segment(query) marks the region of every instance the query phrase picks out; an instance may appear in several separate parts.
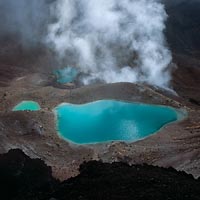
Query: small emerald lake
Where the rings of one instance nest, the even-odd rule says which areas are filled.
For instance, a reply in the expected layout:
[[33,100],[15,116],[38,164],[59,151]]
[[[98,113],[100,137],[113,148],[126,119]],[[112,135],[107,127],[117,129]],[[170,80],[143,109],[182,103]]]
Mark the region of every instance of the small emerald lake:
[[13,108],[13,111],[37,111],[41,109],[39,104],[37,102],[33,101],[22,101]]
[[85,104],[77,105],[66,103],[61,104],[54,109],[55,114],[57,119],[57,130],[60,136],[66,140],[75,143],[80,144],[84,144],[99,143],[113,141],[125,141],[130,142],[139,140],[148,136],[155,133],[168,123],[174,122],[180,119],[180,113],[175,109],[171,107],[136,103],[131,103],[119,101],[111,100],[102,100],[94,102]]

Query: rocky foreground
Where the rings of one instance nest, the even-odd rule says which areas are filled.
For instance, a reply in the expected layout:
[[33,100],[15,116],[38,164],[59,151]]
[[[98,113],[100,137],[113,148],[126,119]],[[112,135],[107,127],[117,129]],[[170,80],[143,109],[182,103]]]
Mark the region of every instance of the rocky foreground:
[[106,200],[117,199],[138,199],[153,200],[158,199],[183,200],[200,200],[200,179],[196,180],[191,176],[183,172],[178,172],[172,168],[167,169],[145,165],[136,165],[130,166],[121,162],[109,164],[95,161],[91,161],[80,166],[80,175],[62,182],[61,182],[53,178],[51,168],[45,165],[43,161],[39,159],[31,159],[20,150],[11,150],[6,154],[0,155],[0,182],[1,198],[8,200],[66,200],[76,199],[87,200],[102,199]]

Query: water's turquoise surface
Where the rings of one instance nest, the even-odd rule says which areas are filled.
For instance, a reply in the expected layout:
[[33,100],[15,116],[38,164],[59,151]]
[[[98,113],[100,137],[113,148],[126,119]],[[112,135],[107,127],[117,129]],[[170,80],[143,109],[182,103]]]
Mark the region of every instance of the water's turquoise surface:
[[77,69],[72,67],[66,67],[66,68],[55,70],[54,73],[56,76],[58,84],[59,83],[63,84],[72,82],[77,77],[78,73]]
[[26,111],[24,110],[35,111],[40,110],[40,106],[37,102],[31,101],[23,101],[17,105],[13,108],[13,111]]
[[74,143],[82,144],[102,142],[113,141],[135,141],[145,137],[156,132],[162,127],[168,123],[178,120],[178,115],[175,109],[171,108],[172,107],[157,106],[145,104],[129,103],[120,101],[104,100],[95,102],[81,105],[67,104],[62,104],[55,108],[55,112],[57,117],[57,128],[60,135],[65,139],[70,141]]

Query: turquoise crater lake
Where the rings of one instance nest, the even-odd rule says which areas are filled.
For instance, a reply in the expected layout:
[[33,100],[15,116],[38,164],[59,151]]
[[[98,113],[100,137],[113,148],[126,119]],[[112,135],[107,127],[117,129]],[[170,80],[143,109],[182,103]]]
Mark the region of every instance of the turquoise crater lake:
[[39,104],[37,102],[33,101],[22,101],[13,108],[13,111],[37,111],[41,109]]
[[56,77],[58,83],[63,84],[69,83],[74,81],[78,75],[78,70],[76,68],[70,67],[66,67],[66,68],[55,70],[54,69],[54,74]]
[[103,142],[114,141],[127,141],[129,142],[138,140],[148,136],[158,131],[162,127],[167,124],[175,121],[179,119],[179,115],[177,111],[171,107],[152,105],[137,103],[131,103],[119,101],[111,100],[102,100],[94,102],[85,104],[77,105],[66,103],[61,104],[54,110],[56,114],[57,122],[57,129],[61,137],[65,139],[74,143],[81,144],[87,144]]

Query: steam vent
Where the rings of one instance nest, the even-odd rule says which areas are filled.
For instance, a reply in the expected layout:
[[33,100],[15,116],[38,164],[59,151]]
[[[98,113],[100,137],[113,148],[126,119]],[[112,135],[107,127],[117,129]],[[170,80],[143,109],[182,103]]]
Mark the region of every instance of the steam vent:
[[132,199],[137,200],[156,199],[187,200],[200,200],[200,39],[200,1],[194,0],[80,0],[76,1],[64,0],[16,0],[0,0],[0,155],[0,177],[1,199],[10,200],[53,200],[78,199],[89,200],[98,199],[121,200]]

